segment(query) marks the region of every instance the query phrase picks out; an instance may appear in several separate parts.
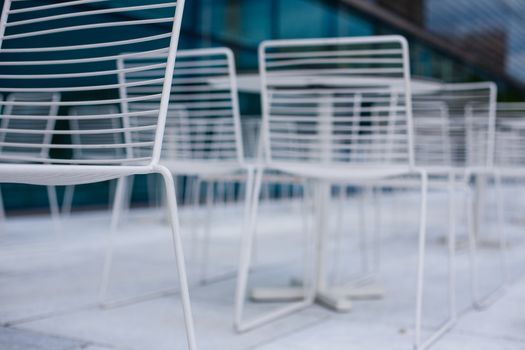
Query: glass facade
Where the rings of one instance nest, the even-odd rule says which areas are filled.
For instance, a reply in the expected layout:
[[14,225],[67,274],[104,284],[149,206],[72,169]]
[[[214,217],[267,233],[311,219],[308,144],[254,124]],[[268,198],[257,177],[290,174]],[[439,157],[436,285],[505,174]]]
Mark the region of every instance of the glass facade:
[[[232,48],[236,55],[238,72],[244,73],[257,71],[257,48],[260,42],[267,39],[305,38],[391,34],[403,34],[409,37],[411,48],[411,62],[413,75],[428,78],[440,79],[449,82],[492,80],[497,81],[504,96],[511,96],[505,99],[514,99],[521,94],[506,86],[505,82],[499,78],[447,54],[435,47],[373,17],[362,13],[348,5],[343,1],[309,0],[192,0],[187,2],[186,16],[183,25],[182,48],[194,48],[216,46],[227,46]],[[257,96],[242,96],[241,101],[242,113],[251,115],[259,113]]]
[[[525,13],[525,5],[518,0],[503,2],[488,0],[428,0],[392,1],[380,0],[362,1],[375,4],[395,15],[401,15],[425,31],[450,42],[451,47],[464,47],[469,43],[472,50],[479,46],[473,38],[478,33],[480,43],[484,41],[483,33],[500,33],[505,25],[505,39],[500,35],[492,38],[495,43],[484,57],[491,62],[488,70],[481,59],[475,64],[430,43],[355,8],[344,1],[322,0],[190,0],[188,6],[184,26],[183,47],[189,48],[215,46],[230,46],[236,53],[239,72],[255,71],[257,67],[257,46],[264,39],[304,38],[390,34],[402,34],[408,36],[411,46],[413,75],[444,80],[450,82],[489,80],[497,81],[505,99],[521,98],[522,92],[507,84],[504,77],[495,70],[494,62],[505,65],[506,69],[501,71],[515,78],[522,77],[525,84],[524,62],[525,50],[525,31],[522,18],[515,13]],[[505,53],[494,53],[498,43],[506,47]],[[509,9],[515,14],[509,15]]]
[[[372,0],[368,2],[381,10],[385,10],[406,20],[417,27],[420,32],[428,33],[443,42],[448,49],[455,52],[459,59],[460,65],[476,67],[477,74],[483,79],[497,80],[502,94],[501,99],[523,99],[523,92],[525,88],[525,2],[521,0],[508,0],[504,1],[482,0]],[[461,69],[453,69],[454,74],[461,73]]]
[[425,5],[426,21],[425,25],[428,30],[441,36],[449,38],[456,42],[467,45],[482,57],[481,65],[494,65],[496,69],[500,70],[519,81],[525,84],[525,2],[519,0],[505,1],[480,0],[476,1],[466,0],[426,0]]
[[[232,48],[236,55],[237,67],[240,73],[257,72],[257,49],[260,42],[267,39],[333,37],[342,36],[359,36],[389,34],[401,34],[407,36],[410,42],[412,75],[443,80],[449,82],[464,82],[484,80],[494,80],[499,84],[501,100],[523,99],[524,90],[509,82],[509,78],[525,83],[525,2],[521,0],[498,1],[484,0],[360,0],[369,7],[375,7],[404,19],[423,32],[440,38],[452,47],[462,49],[475,59],[468,60],[426,40],[423,36],[417,35],[402,28],[354,5],[356,0],[188,0],[183,25],[181,49],[226,46]],[[45,189],[23,190],[24,186],[6,186],[4,198],[15,198],[6,204],[8,208],[24,208],[27,203],[40,203],[46,205]],[[102,204],[107,201],[108,185],[92,185],[93,190],[80,192],[76,204]],[[243,94],[241,98],[241,108],[243,115],[257,115],[259,111],[259,96]],[[134,197],[139,201],[147,198],[143,180],[137,180]],[[9,195],[20,191],[28,194],[23,196]]]

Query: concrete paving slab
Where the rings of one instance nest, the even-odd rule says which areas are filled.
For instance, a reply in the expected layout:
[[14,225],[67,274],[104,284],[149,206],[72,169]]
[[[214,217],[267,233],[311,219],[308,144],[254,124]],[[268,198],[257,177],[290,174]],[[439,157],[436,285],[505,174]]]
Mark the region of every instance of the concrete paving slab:
[[[18,331],[68,341],[74,338],[74,350],[142,350],[184,348],[185,342],[180,304],[176,294],[160,297],[104,311],[97,306],[97,294],[109,223],[108,212],[77,214],[64,221],[64,234],[57,243],[48,217],[8,219],[0,244],[0,322],[15,325]],[[405,193],[397,197],[385,195],[382,199],[383,216],[380,271],[371,279],[385,288],[385,299],[355,302],[351,313],[340,314],[315,306],[245,334],[237,335],[232,328],[236,267],[238,255],[242,206],[224,209],[214,215],[209,273],[211,283],[199,284],[203,271],[199,252],[202,236],[190,227],[196,214],[183,209],[181,214],[199,349],[258,350],[288,349],[292,350],[327,349],[389,350],[410,349],[413,329],[417,248],[417,196]],[[523,311],[525,288],[522,276],[525,264],[524,243],[521,225],[513,224],[507,226],[510,243],[511,274],[517,280],[507,295],[483,313],[470,311],[469,265],[466,251],[459,248],[457,260],[457,287],[459,308],[467,311],[461,318],[456,329],[435,344],[435,349],[525,350]],[[122,225],[115,239],[115,261],[110,298],[120,298],[177,286],[169,229],[162,220],[162,212],[149,210],[133,210]],[[288,286],[291,279],[300,276],[305,229],[296,203],[263,206],[258,227],[258,248],[249,286]],[[446,198],[433,192],[430,199],[425,324],[428,329],[437,326],[446,315],[446,246],[442,243],[446,230]],[[335,285],[351,281],[363,271],[359,238],[363,227],[372,235],[374,225],[359,223],[358,201],[351,199],[345,205],[342,237],[339,241],[333,225],[327,250],[329,281]],[[499,274],[497,249],[482,249],[482,286],[487,289]],[[270,310],[279,305],[248,302],[247,315],[253,315]],[[8,342],[10,346],[26,345],[23,338],[11,337]],[[369,202],[363,211],[371,221],[376,213]],[[466,235],[460,212],[458,231],[461,240]],[[330,209],[332,223],[336,218],[335,207]],[[490,223],[483,227],[490,233],[493,229]]]
[[32,331],[19,329],[0,327],[0,349],[5,350],[74,350],[84,348],[88,344],[87,342],[61,337],[40,333]]

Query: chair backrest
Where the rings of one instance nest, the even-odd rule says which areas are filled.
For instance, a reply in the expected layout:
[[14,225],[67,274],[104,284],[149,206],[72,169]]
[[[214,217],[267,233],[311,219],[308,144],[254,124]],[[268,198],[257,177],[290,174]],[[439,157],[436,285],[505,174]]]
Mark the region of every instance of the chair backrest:
[[[150,0],[119,1],[101,0],[70,0],[55,2],[45,2],[5,0],[0,25],[0,93],[60,93],[62,97],[60,101],[2,102],[4,106],[20,107],[25,106],[48,108],[104,106],[118,106],[123,101],[118,92],[120,88],[134,86],[152,87],[150,93],[139,98],[152,102],[152,109],[138,114],[150,116],[148,123],[137,128],[127,127],[119,120],[118,127],[107,127],[107,123],[93,123],[91,128],[64,130],[56,130],[54,135],[62,135],[62,143],[50,145],[52,149],[60,151],[56,157],[38,156],[30,157],[29,161],[46,164],[121,165],[147,165],[157,162],[160,154],[179,35],[184,1]],[[156,71],[156,75],[130,82],[123,86],[119,84],[118,75],[121,71],[114,62],[124,52],[131,52],[128,57],[148,53],[163,53],[168,59],[153,65],[146,64],[130,67],[125,71],[142,72]],[[54,119],[67,122],[76,120],[85,122],[133,117],[121,111],[113,110],[108,113],[59,115]],[[34,126],[23,131],[26,136],[32,137],[41,133],[40,127],[36,121],[42,120],[42,115],[32,113],[18,119],[24,119]],[[75,138],[80,134],[84,136],[102,134],[116,136],[101,138],[99,143],[74,143]],[[151,130],[149,139],[137,142],[124,138],[125,134],[141,133],[145,130]],[[34,146],[21,139],[17,144],[8,143],[11,149],[25,149]],[[127,150],[141,149],[140,157],[134,157]],[[92,157],[97,151],[101,156]],[[6,117],[5,108],[1,119]]]
[[[180,161],[205,161],[210,167],[216,162],[243,162],[243,148],[234,57],[232,51],[226,48],[215,48],[213,49],[184,50],[178,51],[172,86],[170,103],[161,160],[173,162]],[[128,69],[144,61],[151,65],[166,59],[158,54],[122,58],[118,63],[122,70],[120,77],[123,86],[144,75]],[[149,101],[141,101],[141,97],[149,93],[149,87],[136,86],[128,86],[120,92],[126,96],[121,109],[127,113],[134,113],[149,109]],[[143,125],[143,117],[128,121],[133,125]],[[143,138],[145,134],[136,136]]]
[[449,167],[452,163],[451,144],[448,106],[445,102],[437,101],[428,101],[426,102],[418,101],[418,95],[414,93],[413,107],[415,158],[416,165],[421,166]]
[[406,40],[399,36],[377,36],[329,39],[268,41],[260,45],[260,71],[262,83],[263,131],[266,162],[305,163],[314,166],[330,164],[364,166],[414,165],[413,150],[411,92],[408,47]]
[[[0,161],[9,162],[31,162],[33,158],[48,158],[51,143],[55,126],[55,120],[58,110],[58,105],[41,106],[31,104],[36,103],[55,103],[61,100],[59,93],[11,93],[6,99],[0,123]],[[31,116],[34,119],[28,120],[26,116]],[[19,147],[20,144],[24,144],[24,147]],[[31,133],[26,132],[31,129]]]
[[[495,117],[497,98],[497,86],[491,82],[444,84],[438,89],[419,94],[414,92],[414,111],[415,141],[417,165],[422,166],[476,167],[483,167],[492,166],[494,153],[494,139]],[[434,154],[433,158],[428,157],[429,153]]]
[[499,103],[497,107],[496,130],[495,163],[495,167],[516,168],[525,168],[525,103]]

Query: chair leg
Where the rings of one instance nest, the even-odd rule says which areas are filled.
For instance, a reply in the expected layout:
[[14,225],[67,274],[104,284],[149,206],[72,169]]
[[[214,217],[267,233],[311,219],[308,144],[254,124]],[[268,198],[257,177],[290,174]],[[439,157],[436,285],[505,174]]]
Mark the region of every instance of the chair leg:
[[340,265],[341,257],[343,253],[343,243],[344,229],[343,220],[344,216],[345,192],[346,187],[343,184],[338,187],[338,192],[336,218],[336,227],[334,241],[336,246],[335,247],[334,255],[332,261],[333,261],[332,274],[332,285],[337,285],[341,283],[340,272]]
[[[191,215],[190,224],[188,232],[190,233],[190,253],[189,260],[195,263],[198,263],[198,250],[199,244],[198,240],[199,236],[199,230],[201,219],[201,214],[199,210],[200,204],[200,190],[203,183],[201,178],[197,178],[193,183],[192,197],[192,208]],[[208,194],[205,192],[205,196]]]
[[[310,221],[310,219],[313,215],[314,210],[313,209],[315,201],[313,192],[309,185],[307,181],[302,182],[303,190],[303,196],[300,209],[301,219],[302,232],[305,234],[310,234],[314,231],[313,226]],[[301,252],[302,260],[305,264],[308,261],[310,252],[308,244],[310,242],[306,241],[302,246]],[[334,275],[338,272],[337,268],[339,264],[335,262],[334,267],[335,272]],[[298,281],[294,281],[300,283],[294,283],[292,284],[300,285],[305,282]],[[335,281],[333,284],[336,285]]]
[[501,265],[501,269],[500,273],[502,277],[500,282],[497,287],[482,295],[479,285],[479,274],[478,267],[479,263],[478,254],[478,250],[479,232],[476,232],[476,228],[480,226],[476,219],[478,217],[475,215],[476,207],[471,199],[467,204],[468,229],[469,239],[469,254],[471,277],[471,290],[474,309],[482,310],[488,307],[496,301],[505,291],[508,280],[507,278],[508,272],[507,266],[506,241],[505,231],[503,225],[503,214],[501,186],[501,175],[495,174],[495,186],[497,198],[496,202],[497,208],[497,225]]
[[253,246],[253,231],[252,226],[256,226],[252,222],[252,208],[254,200],[253,199],[261,189],[262,176],[257,172],[257,177],[254,185],[254,173],[252,169],[249,169],[247,175],[245,198],[245,206],[244,213],[245,217],[241,239],[241,243],[239,269],[236,288],[234,325],[237,331],[239,332],[243,331],[245,327],[243,323],[243,314],[247,288],[249,270]]
[[[196,350],[196,345],[195,336],[189,296],[189,291],[185,266],[180,229],[174,183],[171,173],[166,168],[160,167],[157,170],[162,177],[166,186],[166,190],[170,223],[172,228],[173,242],[174,249],[180,286],[179,291],[180,291],[183,308],[186,330],[188,346],[189,350]],[[107,296],[111,273],[112,261],[113,261],[114,235],[117,230],[125,200],[126,200],[127,178],[123,177],[118,180],[113,206],[113,210],[111,226],[106,247],[106,252],[102,277],[99,293],[100,307],[109,308],[147,299],[157,296],[172,294],[174,290],[167,290],[131,298],[111,303],[107,302]]]
[[248,174],[247,189],[252,188],[251,195],[247,191],[246,202],[246,214],[245,231],[242,238],[239,268],[236,291],[235,312],[235,318],[234,325],[237,332],[245,332],[262,325],[287,315],[301,310],[308,306],[313,304],[315,297],[315,287],[316,289],[315,277],[312,286],[312,290],[305,291],[305,297],[303,301],[291,303],[288,305],[248,321],[243,319],[243,315],[247,291],[248,278],[251,262],[251,258],[253,247],[253,240],[256,228],[257,214],[261,190],[263,175],[263,170],[260,169],[256,171],[254,180],[251,170]]
[[127,177],[123,177],[118,179],[117,185],[113,202],[112,216],[110,230],[107,236],[106,249],[101,283],[99,289],[99,302],[102,307],[108,307],[107,297],[111,274],[113,258],[114,242],[114,236],[117,230],[122,212],[125,197],[125,193],[127,186]]
[[423,342],[422,337],[422,314],[424,295],[425,259],[426,255],[426,232],[427,210],[428,178],[427,174],[423,173],[422,176],[421,196],[422,200],[421,207],[419,242],[418,274],[417,291],[416,322],[415,329],[415,340],[414,349],[419,350],[428,349],[432,344],[449,331],[450,331],[455,324],[457,319],[456,305],[455,278],[456,232],[455,199],[454,195],[455,185],[455,179],[453,173],[449,177],[448,193],[449,199],[449,212],[448,239],[448,291],[447,291],[449,315],[445,322],[427,338]]
[[2,192],[0,186],[0,231],[4,231],[5,227],[6,218]]
[[108,208],[110,211],[113,207],[113,205],[116,195],[116,190],[118,183],[119,180],[117,179],[115,180],[110,180],[109,184],[108,185]]
[[159,167],[159,172],[162,176],[164,180],[166,188],[167,202],[169,210],[169,217],[172,230],[173,243],[178,275],[180,286],[180,291],[185,323],[188,346],[189,350],[196,350],[196,343],[193,318],[191,307],[188,283],[182,242],[180,228],[175,188],[173,176],[169,170],[163,167]]
[[500,174],[496,174],[495,179],[495,184],[497,200],[497,229],[498,233],[501,263],[502,268],[503,284],[504,286],[508,284],[510,280],[509,271],[509,262],[507,252],[507,239],[504,214],[504,201],[502,189],[502,179]]
[[448,191],[449,207],[448,217],[449,221],[448,228],[448,237],[447,241],[448,245],[448,288],[449,313],[451,322],[453,323],[457,322],[456,289],[456,226],[457,222],[456,211],[455,184],[455,178],[454,174],[450,174],[449,177]]
[[366,213],[366,203],[369,196],[369,192],[370,187],[366,186],[359,195],[358,204],[358,216],[357,221],[358,225],[357,229],[359,238],[360,263],[361,271],[362,276],[367,276],[369,272],[369,266],[368,255],[369,251],[368,244],[368,233]]
[[383,233],[383,228],[382,223],[383,219],[381,198],[380,197],[382,193],[380,187],[374,187],[373,192],[374,221],[373,240],[373,244],[372,271],[376,277],[380,274],[381,264],[381,244]]
[[210,258],[211,231],[211,227],[213,210],[213,194],[210,190],[213,190],[213,184],[208,182],[208,192],[206,202],[206,216],[204,225],[205,225],[203,233],[203,240],[201,244],[201,248],[200,261],[201,264],[200,281],[201,284],[205,284],[208,279],[208,266]]
[[55,231],[57,240],[62,233],[62,228],[60,215],[60,211],[58,203],[57,195],[55,186],[47,186],[48,202],[49,200],[50,211]]
[[71,215],[73,198],[74,198],[75,187],[74,185],[70,185],[65,187],[62,206],[62,213],[63,217],[68,217]]
[[415,339],[415,349],[418,350],[423,349],[421,338],[422,318],[422,314],[424,290],[424,271],[426,239],[427,202],[427,195],[428,179],[426,173],[421,174],[421,201],[419,231],[419,240],[417,272],[417,285],[416,308]]
[[[121,209],[121,218],[125,218],[123,219],[129,218],[129,214],[131,210],[132,198],[134,184],[135,180],[135,176],[129,176],[126,181],[126,185],[124,195],[125,195],[123,205]],[[117,221],[117,225],[118,227],[118,223]]]

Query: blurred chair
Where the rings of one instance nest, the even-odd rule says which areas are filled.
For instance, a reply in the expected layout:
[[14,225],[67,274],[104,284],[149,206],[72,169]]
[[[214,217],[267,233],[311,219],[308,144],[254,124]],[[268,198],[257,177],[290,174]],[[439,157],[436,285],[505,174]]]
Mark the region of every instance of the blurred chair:
[[[60,94],[51,92],[18,92],[9,94],[3,105],[0,139],[0,153],[2,161],[17,163],[31,163],[33,158],[48,158],[54,131],[58,108],[57,104],[60,100]],[[60,219],[56,190],[54,186],[47,186],[47,193],[51,215],[55,228],[56,235],[61,230]],[[20,148],[9,144],[23,143],[34,146]],[[5,217],[3,202],[0,206],[2,219]],[[27,133],[26,129],[34,129],[33,133]],[[4,201],[0,193],[0,202]],[[38,118],[32,118],[27,116],[38,116]]]
[[[510,244],[507,240],[507,227],[508,223],[506,219],[509,210],[505,203],[504,181],[512,183],[506,185],[514,196],[514,201],[519,200],[519,194],[523,187],[523,180],[525,180],[525,103],[521,102],[515,103],[498,103],[497,107],[495,128],[494,165],[492,174],[495,178],[495,182],[497,201],[497,229],[500,234],[499,247],[503,251],[509,248]],[[510,273],[510,269],[507,268],[502,276],[507,283],[511,278]],[[515,204],[514,209],[517,214],[518,220],[521,220],[521,207]],[[507,255],[502,255],[501,260],[504,265],[508,267],[509,262]],[[513,183],[517,182],[517,186]]]
[[[88,7],[83,6],[86,1],[68,1],[36,4],[31,1],[17,1],[5,0],[0,28],[2,35],[0,54],[1,93],[44,93],[57,92],[62,94],[62,100],[17,101],[3,102],[4,106],[9,105],[18,107],[35,106],[47,108],[114,105],[123,102],[149,101],[150,108],[138,111],[123,111],[113,114],[53,116],[30,113],[17,116],[16,120],[26,120],[25,129],[13,129],[11,125],[4,126],[0,157],[0,182],[53,186],[63,186],[93,183],[139,174],[159,174],[163,176],[166,188],[186,331],[188,348],[196,349],[184,257],[179,226],[174,184],[170,171],[159,163],[165,125],[184,5],[184,0],[175,2],[153,1],[137,1],[132,4],[119,5],[109,1],[99,1]],[[54,120],[73,121],[118,120],[118,127],[94,125],[82,130],[55,130],[53,134],[65,136],[61,144],[35,144],[30,140],[43,134],[39,121],[46,123]],[[132,67],[115,67],[117,57],[130,58],[146,53],[165,54],[164,59],[155,63],[138,62]],[[65,138],[100,134],[116,136],[87,144],[77,144]],[[119,96],[118,89],[147,86],[149,93],[139,97]],[[130,82],[119,83],[118,74],[131,72],[143,74]],[[23,153],[28,150],[35,151],[32,155],[14,156],[7,152]],[[138,118],[144,121],[139,125],[126,122]],[[14,134],[22,134],[15,141],[8,138]],[[25,164],[12,163],[21,159]],[[75,150],[90,150],[87,154]],[[101,153],[94,157],[95,150]],[[139,139],[137,135],[148,135]]]
[[[230,49],[224,48],[203,49],[179,51],[173,79],[164,140],[159,162],[175,176],[185,176],[197,178],[192,184],[193,207],[200,206],[202,179],[207,179],[206,204],[209,209],[213,202],[213,184],[209,179],[222,179],[235,174],[241,174],[245,171],[243,165],[244,161],[234,57]],[[149,102],[141,100],[142,96],[149,93],[149,88],[130,86],[120,90],[124,98],[121,108],[125,113],[134,113],[151,108]],[[199,281],[205,281],[208,277],[208,269],[210,249],[210,216],[207,215],[198,222],[204,226],[203,242],[198,243],[195,223],[192,234],[194,247],[200,244],[201,271]],[[163,60],[162,56],[156,55],[138,56],[131,58],[118,59],[118,65],[124,71],[119,77],[122,85],[134,81],[142,74],[124,70],[129,67],[133,67],[142,62],[153,64]],[[112,226],[115,231],[119,221],[126,196],[126,185],[122,183],[117,186],[113,213]],[[104,279],[105,283],[102,287],[101,299],[104,303],[110,277],[112,260],[110,256],[106,261],[106,270],[108,274]],[[144,121],[139,118],[132,123],[141,125]],[[137,296],[129,299],[142,299],[147,296]],[[165,291],[151,293],[151,295],[163,294]],[[134,98],[137,102],[127,102]]]
[[[474,305],[482,308],[494,295],[501,293],[506,284],[506,265],[501,263],[501,281],[496,288],[488,293],[483,293],[479,290],[477,261],[478,247],[481,241],[481,220],[487,218],[484,214],[487,185],[487,177],[492,174],[494,166],[495,118],[497,95],[497,86],[492,82],[482,82],[478,83],[466,83],[444,84],[439,90],[414,96],[415,104],[429,108],[439,103],[442,117],[432,118],[430,113],[414,113],[416,141],[416,163],[428,171],[432,184],[448,178],[449,185],[465,193],[468,236],[472,278],[472,293]],[[457,218],[455,201],[451,198],[449,214],[449,225],[454,231]],[[503,263],[506,259],[506,250],[503,243],[505,238],[502,231],[497,228],[501,259]],[[451,253],[455,250],[455,242],[448,242]],[[433,128],[427,123],[432,119],[434,119]]]
[[[413,113],[415,160],[417,167],[425,169],[429,177],[429,189],[448,189],[448,233],[446,241],[448,248],[448,272],[449,276],[448,293],[448,305],[451,325],[457,318],[455,281],[456,277],[455,259],[457,247],[456,228],[458,212],[457,200],[458,194],[462,194],[466,204],[468,241],[472,278],[472,294],[474,305],[479,306],[485,304],[486,300],[503,289],[506,283],[506,266],[501,264],[501,282],[495,290],[482,297],[478,287],[477,254],[478,246],[481,240],[480,236],[481,219],[487,217],[483,214],[486,178],[493,170],[494,119],[497,94],[497,86],[492,82],[471,83],[440,84],[436,89],[413,92]],[[380,185],[396,190],[400,187],[417,190],[418,184],[417,180],[411,181],[386,180]],[[497,229],[500,243],[501,261],[505,261],[504,236],[502,230]],[[472,187],[472,177],[476,180]]]
[[[502,283],[490,294],[481,298],[477,285],[477,269],[475,263],[480,236],[481,219],[486,218],[483,214],[486,175],[492,172],[494,115],[497,96],[497,86],[491,82],[470,83],[440,84],[436,88],[413,92],[413,113],[415,160],[417,167],[424,169],[429,175],[429,189],[448,189],[448,237],[446,241],[448,248],[449,299],[448,304],[452,324],[457,317],[455,283],[455,273],[457,202],[458,192],[465,194],[464,198],[467,205],[467,226],[473,281],[472,290],[474,303],[478,306],[483,304],[483,300],[502,289],[505,284],[505,265],[501,266]],[[396,180],[381,181],[382,186],[399,191],[399,187],[410,190],[418,190],[418,181]],[[499,241],[504,239],[502,231],[498,230]],[[471,183],[472,177],[477,178],[475,188]],[[505,249],[499,249],[504,262]]]
[[[503,219],[508,210],[505,210],[502,185],[502,180],[513,181],[518,181],[518,187],[510,187],[522,190],[525,177],[525,103],[520,103],[499,103],[497,108],[496,129],[496,133],[494,171],[498,180],[496,184],[499,188],[497,189],[499,197],[499,210],[501,211],[498,217],[502,220],[499,226],[502,231],[505,227]],[[521,220],[521,208],[515,208],[518,216],[517,220]]]
[[[408,58],[408,44],[404,38],[397,36],[380,36],[376,37],[270,41],[260,45],[260,70],[262,82],[263,129],[265,152],[265,165],[255,168],[253,193],[248,196],[251,203],[251,209],[247,221],[247,231],[243,238],[237,290],[235,324],[238,331],[245,331],[304,308],[317,300],[336,309],[340,304],[340,295],[333,295],[324,283],[322,274],[313,272],[304,279],[312,281],[310,288],[304,287],[303,300],[295,302],[249,321],[243,319],[244,308],[261,185],[264,173],[268,168],[310,179],[316,186],[317,226],[319,236],[326,228],[326,207],[330,198],[330,183],[342,183],[371,182],[411,174],[419,176],[421,180],[421,206],[419,232],[418,282],[416,308],[416,346],[419,350],[429,345],[421,339],[421,314],[423,302],[426,222],[427,173],[415,165],[410,74]],[[315,272],[322,264],[322,237],[318,237],[316,246],[309,259]]]

